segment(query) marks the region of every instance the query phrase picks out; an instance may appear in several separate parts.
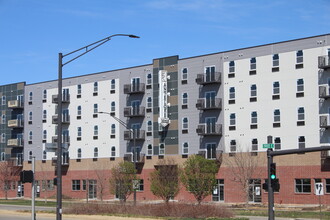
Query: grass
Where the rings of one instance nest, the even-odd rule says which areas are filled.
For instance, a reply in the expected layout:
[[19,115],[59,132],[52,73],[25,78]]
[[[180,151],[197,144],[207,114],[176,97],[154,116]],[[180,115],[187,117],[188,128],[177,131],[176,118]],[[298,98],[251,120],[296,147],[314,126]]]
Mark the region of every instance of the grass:
[[[319,218],[320,214],[318,211],[275,211],[275,216],[278,217],[297,218]],[[238,210],[233,212],[236,214],[234,215],[251,216],[268,216],[268,212],[264,210]],[[326,211],[322,211],[322,218],[326,219],[330,219],[330,212]]]
[[[31,204],[31,200],[15,199],[7,199],[9,200],[0,199],[0,204],[15,205],[21,205],[30,206]],[[35,201],[35,205],[38,206],[55,207],[56,207],[56,202],[51,201],[47,201],[47,203],[46,203],[43,201]]]

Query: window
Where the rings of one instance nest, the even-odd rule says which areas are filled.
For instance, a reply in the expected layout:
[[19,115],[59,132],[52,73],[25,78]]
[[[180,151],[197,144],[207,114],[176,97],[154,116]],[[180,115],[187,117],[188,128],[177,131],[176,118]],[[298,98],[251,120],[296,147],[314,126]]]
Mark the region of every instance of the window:
[[81,148],[78,148],[77,151],[77,157],[79,160],[82,156],[82,152]]
[[212,201],[216,201],[216,202],[220,201],[224,201],[224,179],[216,179],[216,185],[213,191],[212,196]]
[[42,159],[42,160],[46,160],[47,158],[47,154],[46,150],[43,150]]
[[305,136],[299,136],[298,139],[298,148],[300,149],[304,149],[305,147]]
[[28,123],[31,124],[32,124],[32,122],[33,116],[32,118],[33,114],[32,112],[29,112]]
[[274,54],[273,57],[273,67],[278,67],[279,65],[279,55],[278,54]]
[[153,149],[151,144],[150,143],[147,147],[147,154],[148,156],[152,156],[153,154]]
[[77,119],[81,119],[82,109],[82,107],[81,106],[77,106]]
[[80,185],[81,187],[80,182],[80,180],[72,180],[72,190],[75,191],[79,191],[80,189]]
[[1,154],[0,161],[4,161],[5,159],[5,152],[1,152]]
[[96,146],[94,149],[94,158],[97,158],[98,156],[98,148]]
[[1,135],[1,142],[0,140],[1,143],[5,143],[6,141],[6,135],[7,134],[3,133]]
[[256,58],[254,57],[250,59],[250,70],[256,70]]
[[33,93],[31,91],[29,94],[29,99],[28,97],[29,104],[32,104],[33,98]]
[[296,97],[303,97],[304,95],[304,80],[302,79],[298,79],[297,82],[297,92]]
[[252,139],[252,143],[251,147],[252,151],[258,151],[258,140],[259,139],[256,138]]
[[235,71],[235,62],[234,61],[230,61],[229,64],[229,73],[234,73]]
[[254,85],[251,85],[250,90],[250,96],[252,97],[256,97],[257,95],[257,88],[256,84],[252,84]]
[[159,146],[159,155],[164,155],[165,153],[165,144],[161,143]]
[[111,149],[111,157],[115,157],[116,155],[116,150],[115,146],[112,146]]
[[235,87],[230,87],[229,92],[229,104],[235,104]]
[[144,180],[142,179],[138,179],[140,180],[134,180],[132,181],[137,181],[136,190],[137,191],[144,191]]
[[98,104],[94,104],[93,109],[93,118],[96,118],[98,114],[97,115],[98,111]]
[[189,79],[188,78],[188,68],[182,68],[182,81],[185,80]]
[[150,87],[152,84],[152,73],[148,73],[147,76],[147,84],[146,82],[147,86],[149,85]]
[[299,109],[298,107],[298,121],[304,121],[305,119],[305,114],[304,107],[300,107]]
[[43,90],[43,102],[46,102],[47,98],[47,90]]
[[182,93],[182,105],[186,107],[187,107],[188,103],[188,93],[184,92],[186,93]]
[[46,141],[47,139],[47,130],[43,130],[43,140]]
[[152,121],[147,121],[147,132],[152,132]]
[[277,80],[277,82],[274,82],[273,85],[273,95],[281,94],[280,93],[280,84]]
[[32,161],[32,155],[33,157],[32,151],[29,151],[28,156],[28,161]]
[[96,124],[94,127],[94,134],[93,139],[98,139],[98,127]]
[[79,83],[77,86],[77,98],[81,98],[82,87]]
[[182,146],[182,154],[188,154],[189,150],[189,146],[188,142],[184,142]]
[[43,110],[42,118],[42,122],[45,123],[47,122],[47,110]]
[[295,193],[311,193],[311,179],[295,179]]
[[302,63],[303,63],[303,51],[302,50],[298,50],[296,54],[296,62],[297,64]]
[[258,121],[257,113],[258,112],[255,111],[251,112],[251,129],[256,128],[258,127],[254,126],[252,125],[257,125]]
[[1,124],[6,124],[6,115],[4,113],[1,117]]
[[77,127],[77,140],[81,140],[82,132],[82,128],[81,127]]
[[230,143],[230,152],[236,152],[236,140],[231,140]]
[[93,94],[94,96],[97,95],[98,91],[98,82],[94,82],[94,90],[93,88],[94,93]]
[[280,122],[280,110],[278,109],[277,108],[274,112],[274,122]]
[[112,79],[111,82],[110,89],[113,94],[114,91],[116,86],[115,85],[115,79]]
[[114,115],[115,111],[115,102],[113,102],[115,101],[111,102],[111,113],[113,113]]
[[152,107],[152,97],[148,97],[147,100],[147,108],[151,109]]
[[233,113],[231,114],[230,115],[230,126],[235,126],[236,124],[236,115],[237,114]]
[[206,155],[207,159],[216,159],[216,143],[207,143],[206,145],[207,153]]
[[326,191],[324,192],[329,193],[330,193],[330,179],[325,179],[326,184],[325,185]]
[[274,146],[276,150],[282,149],[281,148],[281,138],[279,137],[275,137],[274,142]]
[[6,96],[2,96],[2,105],[6,105]]
[[114,136],[116,132],[116,126],[117,125],[113,124],[111,126],[111,136]]
[[182,120],[182,128],[183,130],[187,130],[188,128],[188,118],[186,117],[185,116]]
[[28,140],[29,144],[32,144],[33,136],[33,134],[31,130],[29,133]]

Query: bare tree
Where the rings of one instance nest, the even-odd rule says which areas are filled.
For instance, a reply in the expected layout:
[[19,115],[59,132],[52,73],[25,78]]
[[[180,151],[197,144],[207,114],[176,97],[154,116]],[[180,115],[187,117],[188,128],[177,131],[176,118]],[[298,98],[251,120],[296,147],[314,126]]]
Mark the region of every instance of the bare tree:
[[105,175],[105,173],[103,169],[100,169],[100,167],[95,167],[95,173],[97,180],[97,187],[99,194],[98,192],[101,201],[103,202],[103,198],[106,188],[109,187],[109,180],[107,179],[107,175]]
[[170,199],[175,197],[179,192],[180,188],[179,187],[179,170],[178,166],[173,159],[164,159],[166,160],[161,160],[157,163],[156,168],[157,169],[150,174],[151,180],[151,184],[150,188],[152,193],[156,196],[161,198],[167,203],[168,203]]
[[40,189],[43,193],[44,197],[44,202],[46,205],[48,198],[48,194],[49,188],[47,182],[50,178],[49,171],[45,170],[45,165],[41,164],[40,169],[41,172],[38,172],[37,175],[38,175],[37,177],[40,181]]
[[3,192],[7,201],[8,197],[8,192],[10,189],[10,183],[13,181],[17,180],[19,175],[20,167],[16,166],[14,166],[14,162],[12,161],[2,161],[4,162],[0,162],[0,185],[1,189]]
[[251,180],[257,176],[260,176],[260,169],[258,169],[258,165],[262,162],[255,152],[250,152],[252,151],[248,150],[244,152],[243,151],[241,147],[239,147],[238,150],[225,160],[225,164],[229,167],[231,175],[232,175],[232,180],[236,182],[240,185],[240,187],[244,194],[244,199],[247,204],[249,201],[249,188],[250,180]]

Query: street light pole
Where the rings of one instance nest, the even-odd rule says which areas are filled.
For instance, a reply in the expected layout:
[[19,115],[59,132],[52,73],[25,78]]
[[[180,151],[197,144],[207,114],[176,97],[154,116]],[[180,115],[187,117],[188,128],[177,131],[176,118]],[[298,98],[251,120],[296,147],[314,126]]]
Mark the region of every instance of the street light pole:
[[[56,170],[57,176],[57,199],[56,216],[56,220],[62,220],[62,80],[63,82],[62,74],[62,70],[65,65],[75,60],[105,43],[111,40],[112,37],[120,36],[124,36],[132,38],[141,38],[135,35],[129,34],[115,34],[95,42],[66,54],[59,53],[58,59],[58,106],[57,110],[58,112],[57,145],[57,166]],[[75,57],[64,63],[63,62],[63,58],[70,55],[75,54],[81,51],[83,51]]]
[[[136,148],[136,134],[137,134],[135,130],[129,128],[127,124],[125,122],[118,118],[112,115],[108,112],[96,112],[99,114],[105,114],[109,115],[113,118],[123,126],[130,131],[133,137],[133,162],[135,171],[137,170],[136,165],[137,155]],[[136,196],[136,183],[134,180],[133,189],[134,189],[133,193],[134,207],[136,204],[137,199]]]

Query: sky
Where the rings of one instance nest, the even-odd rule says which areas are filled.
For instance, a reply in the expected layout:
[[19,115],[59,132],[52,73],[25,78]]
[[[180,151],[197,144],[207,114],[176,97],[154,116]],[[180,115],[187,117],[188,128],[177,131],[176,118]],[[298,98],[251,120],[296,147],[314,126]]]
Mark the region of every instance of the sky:
[[[56,80],[58,76],[58,53],[65,54],[114,34],[132,34],[140,36],[140,40],[126,37],[114,37],[108,42],[96,49],[63,67],[63,78],[143,65],[151,64],[153,59],[176,55],[180,58],[184,58],[236,49],[330,33],[330,0],[177,0],[38,0],[0,0],[0,85],[21,82],[29,84],[52,80]],[[64,62],[75,56],[67,56]]]

